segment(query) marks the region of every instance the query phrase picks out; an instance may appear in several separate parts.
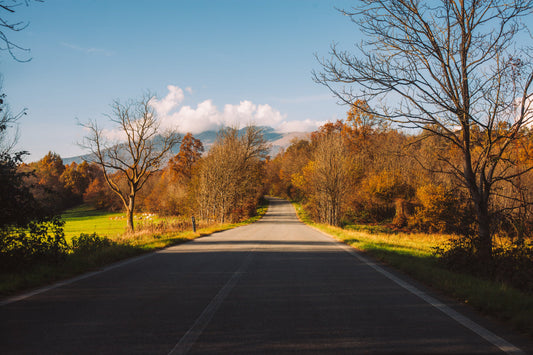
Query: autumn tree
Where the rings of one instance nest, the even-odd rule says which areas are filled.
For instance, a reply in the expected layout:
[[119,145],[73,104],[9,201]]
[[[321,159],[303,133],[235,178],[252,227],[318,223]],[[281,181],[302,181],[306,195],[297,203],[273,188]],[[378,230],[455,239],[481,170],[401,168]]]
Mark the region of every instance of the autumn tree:
[[30,189],[32,194],[39,204],[51,213],[55,214],[80,201],[75,201],[68,188],[66,188],[61,180],[61,176],[65,170],[62,158],[56,153],[50,151],[42,158],[36,162],[18,165],[18,171],[27,175],[24,179],[25,183]]
[[317,219],[321,222],[336,226],[340,225],[343,210],[347,200],[346,196],[353,181],[352,173],[353,167],[346,140],[342,136],[340,132],[333,129],[321,131],[313,136],[313,150],[310,162],[303,170],[299,185],[307,192],[309,201],[313,206]]
[[[112,105],[112,114],[107,116],[110,121],[116,125],[116,133],[122,136],[122,139],[112,139],[108,137],[102,127],[98,125],[96,121],[91,121],[83,126],[90,132],[84,139],[83,145],[90,151],[92,159],[102,167],[105,181],[114,193],[118,195],[122,202],[127,215],[127,227],[130,231],[134,231],[133,216],[137,193],[141,190],[152,174],[160,169],[167,155],[179,142],[180,136],[172,129],[163,130],[160,126],[160,120],[151,104],[152,95],[145,95],[135,102],[131,100],[123,104],[117,99]],[[127,181],[126,187],[121,186],[116,177],[111,174],[116,172]]]
[[[83,195],[83,201],[89,204],[97,209],[109,211],[119,211],[123,208],[123,204],[118,195],[111,190],[106,182],[104,177],[102,176],[97,176],[88,186]],[[119,175],[111,177],[114,180],[120,179]],[[119,181],[119,185],[123,185],[122,181]]]
[[206,219],[213,219],[224,222],[230,219],[237,219],[244,214],[248,214],[262,193],[262,173],[263,161],[267,153],[267,145],[260,128],[250,126],[245,128],[242,135],[237,128],[225,128],[219,132],[217,139],[205,158],[200,162],[197,179],[197,199],[201,215]]
[[77,199],[81,199],[91,182],[101,175],[100,167],[93,163],[89,164],[86,160],[77,165],[76,161],[66,165],[64,170],[60,177],[61,184]]
[[267,175],[270,193],[274,195],[297,200],[302,198],[300,191],[294,182],[295,177],[301,174],[303,168],[307,165],[311,158],[311,145],[309,139],[294,139],[291,143],[285,150],[278,153],[272,160],[268,161],[266,167],[268,175]]
[[171,169],[181,178],[188,180],[190,180],[192,173],[193,166],[198,162],[201,157],[204,150],[203,144],[200,140],[195,138],[191,133],[187,133],[183,138],[180,147],[179,153],[170,160],[168,164],[170,169]]
[[191,133],[187,133],[182,139],[179,152],[169,160],[167,166],[159,173],[153,176],[146,189],[148,192],[141,202],[143,208],[146,210],[168,215],[183,215],[190,214],[194,204],[192,194],[191,181],[204,150],[203,144],[200,140],[195,138]]
[[377,105],[368,111],[376,117],[409,128],[421,129],[429,134],[441,137],[457,150],[460,157],[457,161],[442,153],[441,159],[446,162],[446,173],[454,175],[468,191],[475,210],[478,229],[475,241],[476,255],[485,261],[492,258],[492,221],[499,208],[494,203],[494,197],[506,183],[513,183],[513,179],[528,170],[516,170],[516,160],[510,152],[518,136],[525,126],[531,122],[531,56],[518,51],[516,38],[523,28],[519,19],[531,13],[533,2],[529,0],[499,1],[455,1],[443,0],[431,2],[408,0],[363,0],[360,7],[341,12],[359,26],[366,38],[358,47],[355,55],[332,44],[330,59],[320,60],[324,70],[314,75],[316,81],[326,86],[343,101],[349,104],[361,99],[371,103],[388,98],[389,108]]

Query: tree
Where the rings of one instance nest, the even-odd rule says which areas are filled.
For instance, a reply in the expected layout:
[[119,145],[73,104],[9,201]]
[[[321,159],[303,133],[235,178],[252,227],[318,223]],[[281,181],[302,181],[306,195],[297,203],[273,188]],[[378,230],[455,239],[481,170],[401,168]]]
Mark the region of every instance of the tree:
[[38,161],[28,164],[23,164],[19,167],[18,171],[27,173],[28,175],[25,179],[25,183],[29,186],[34,198],[46,209],[52,213],[58,213],[62,210],[73,205],[75,202],[72,195],[64,185],[60,178],[65,169],[62,159],[57,153],[50,152]]
[[532,121],[531,100],[531,83],[533,79],[530,56],[516,51],[516,36],[523,28],[518,20],[531,13],[533,2],[529,0],[499,1],[454,1],[444,0],[428,2],[412,0],[363,0],[361,7],[341,12],[357,24],[367,38],[359,46],[357,55],[340,49],[332,44],[330,60],[319,59],[324,71],[314,74],[315,81],[326,86],[344,102],[350,104],[360,99],[370,102],[388,98],[391,107],[368,108],[369,113],[381,119],[406,127],[424,130],[428,135],[441,137],[458,151],[460,159],[456,160],[444,154],[440,158],[447,163],[445,173],[451,174],[466,187],[475,208],[478,230],[475,242],[477,256],[484,260],[491,259],[492,251],[491,219],[498,211],[492,200],[505,183],[513,183],[513,179],[528,169],[517,169],[516,160],[510,152],[521,130]]
[[99,177],[96,177],[88,186],[83,196],[83,200],[97,209],[111,211],[119,211],[123,208],[123,204],[119,197],[110,189],[103,176]]
[[196,164],[201,157],[204,150],[203,144],[200,140],[195,138],[191,133],[187,133],[183,138],[180,146],[180,150],[178,154],[172,158],[169,162],[169,166],[178,176],[187,180],[187,181],[191,179],[193,166]]
[[272,179],[274,181],[280,181],[276,184],[273,184],[272,194],[296,200],[301,200],[302,197],[294,183],[294,178],[300,174],[311,158],[312,150],[310,141],[306,139],[294,139],[286,150],[278,154],[267,167],[272,167],[273,164],[277,165],[277,171]]
[[190,213],[194,203],[194,199],[191,187],[191,183],[196,167],[200,160],[204,149],[202,142],[194,137],[191,133],[187,133],[182,140],[179,153],[170,159],[166,167],[158,174],[154,175],[144,191],[146,195],[142,200],[141,204],[143,209],[161,214],[172,215],[186,215]]
[[342,213],[345,209],[345,198],[353,181],[352,170],[353,166],[346,141],[340,133],[333,130],[318,132],[313,135],[313,151],[311,160],[303,170],[303,188],[308,194],[310,202],[314,207],[319,222],[336,226],[340,225]]
[[251,212],[247,210],[255,206],[259,194],[262,195],[262,173],[263,161],[267,153],[267,146],[261,130],[253,125],[245,128],[244,134],[240,134],[239,130],[235,128],[224,128],[219,133],[217,139],[207,155],[200,163],[197,176],[197,198],[202,218],[212,218],[224,223],[228,218],[238,219],[242,214]]
[[[26,114],[25,109],[16,114],[13,114],[5,100],[6,94],[0,94],[0,154],[11,154],[18,140],[17,122],[22,116]],[[26,152],[21,152],[21,155],[25,155],[29,153]],[[15,131],[13,134],[13,128]]]
[[[29,50],[18,45],[11,41],[8,37],[8,32],[18,32],[23,30],[29,25],[26,22],[15,20],[12,17],[18,7],[22,5],[28,6],[31,0],[0,0],[0,44],[0,50],[7,50],[13,59],[20,61],[28,61],[31,59],[21,60],[16,56],[15,51],[20,51],[29,52]],[[42,0],[32,0],[36,2],[42,2]]]
[[81,200],[83,195],[92,181],[96,179],[101,173],[100,168],[95,164],[90,164],[86,161],[81,162],[83,163],[78,164],[74,162],[65,166],[64,170],[60,177],[60,181],[64,188],[68,190],[77,200]]
[[[159,170],[164,162],[168,152],[179,143],[180,137],[173,129],[161,130],[160,125],[160,120],[151,104],[152,96],[144,95],[141,99],[123,104],[116,99],[112,105],[112,115],[108,115],[109,120],[116,125],[117,133],[123,136],[122,140],[111,140],[95,120],[83,125],[89,132],[82,145],[89,149],[93,160],[102,167],[105,180],[113,192],[119,196],[127,213],[127,227],[130,231],[134,231],[133,218],[136,196],[153,173]],[[119,172],[119,176],[127,181],[126,187],[120,185],[114,172]]]
[[12,152],[17,140],[17,135],[9,132],[24,113],[24,111],[15,115],[12,114],[4,101],[5,95],[0,93],[0,229],[12,225],[23,225],[35,218],[42,216],[44,211],[34,198],[29,188],[25,183],[25,179],[31,174],[19,171],[19,167],[22,162],[23,156],[28,153],[24,151]]

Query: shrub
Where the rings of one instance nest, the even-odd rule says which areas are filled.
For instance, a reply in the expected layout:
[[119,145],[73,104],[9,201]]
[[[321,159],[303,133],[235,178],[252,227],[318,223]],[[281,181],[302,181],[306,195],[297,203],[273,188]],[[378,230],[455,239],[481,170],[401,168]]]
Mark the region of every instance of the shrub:
[[101,237],[94,233],[91,234],[81,233],[79,237],[74,237],[72,240],[72,248],[75,253],[80,254],[91,254],[116,244],[115,242],[105,236]]
[[415,214],[408,218],[408,224],[410,228],[424,232],[437,233],[451,233],[468,235],[473,234],[472,227],[474,221],[474,217],[471,206],[468,201],[468,199],[463,196],[462,192],[442,185],[428,184],[419,187],[416,192],[416,196],[419,202],[419,206],[415,208]]
[[529,293],[533,293],[533,256],[533,243],[515,242],[505,246],[494,248],[492,258],[490,262],[479,259],[475,247],[475,238],[460,237],[450,240],[445,246],[435,248],[435,254],[446,267],[453,270],[468,273],[498,281]]
[[29,222],[26,226],[20,227],[5,227],[0,230],[0,267],[4,270],[11,270],[29,267],[37,263],[56,263],[60,261],[65,257],[69,250],[68,245],[64,237],[63,227],[65,223],[57,216]]

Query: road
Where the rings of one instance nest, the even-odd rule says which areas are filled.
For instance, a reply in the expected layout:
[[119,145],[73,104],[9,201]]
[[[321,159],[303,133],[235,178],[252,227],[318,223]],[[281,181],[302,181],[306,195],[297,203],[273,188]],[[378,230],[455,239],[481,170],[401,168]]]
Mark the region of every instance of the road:
[[272,198],[270,208],[264,218],[254,224],[215,234],[119,264],[105,270],[15,299],[5,300],[0,307],[0,352],[4,354],[34,353],[39,354],[172,354],[195,353],[219,354],[226,353],[357,353],[500,353],[504,350],[510,353],[520,353],[520,349],[505,340],[514,337],[506,333],[502,336],[455,311],[459,306],[443,302],[403,275],[399,275],[298,221],[291,205],[284,201]]

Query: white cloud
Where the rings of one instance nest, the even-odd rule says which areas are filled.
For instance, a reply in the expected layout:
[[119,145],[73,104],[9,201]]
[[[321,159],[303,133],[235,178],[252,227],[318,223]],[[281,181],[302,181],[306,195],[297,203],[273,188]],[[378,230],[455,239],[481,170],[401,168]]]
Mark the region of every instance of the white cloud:
[[188,105],[182,106],[186,93],[190,94],[194,91],[188,86],[185,90],[173,85],[167,85],[168,93],[162,100],[154,99],[152,105],[161,119],[163,128],[175,127],[181,133],[191,132],[195,134],[210,130],[216,130],[224,126],[231,126],[242,127],[248,124],[254,124],[262,126],[269,126],[281,132],[308,131],[313,131],[327,122],[308,119],[300,121],[288,121],[286,115],[267,104],[256,104],[248,100],[241,101],[237,104],[225,104],[222,111],[215,106],[212,100],[206,100],[193,107]]
[[292,121],[284,121],[280,123],[277,127],[275,127],[277,131],[284,133],[295,132],[311,132],[317,130],[321,126],[329,122],[330,121],[319,121],[308,119],[304,120]]
[[168,113],[179,105],[184,99],[184,93],[182,89],[176,86],[168,85],[167,88],[169,92],[163,99],[159,100],[156,98],[151,99],[151,105],[159,114],[164,113]]
[[162,124],[164,127],[168,127],[172,126],[177,128],[182,133],[190,132],[194,134],[200,133],[207,130],[211,130],[219,128],[222,125],[221,114],[211,100],[206,100],[198,104],[196,108],[188,106],[184,106],[178,111],[172,114],[162,115]]

